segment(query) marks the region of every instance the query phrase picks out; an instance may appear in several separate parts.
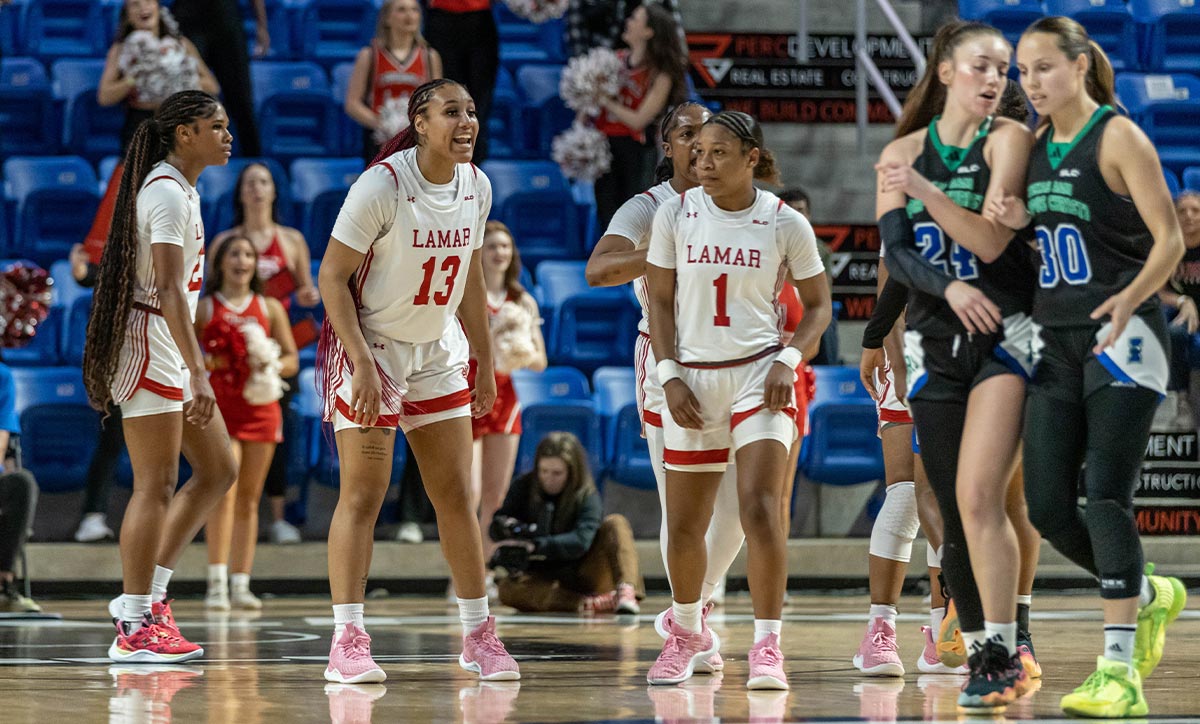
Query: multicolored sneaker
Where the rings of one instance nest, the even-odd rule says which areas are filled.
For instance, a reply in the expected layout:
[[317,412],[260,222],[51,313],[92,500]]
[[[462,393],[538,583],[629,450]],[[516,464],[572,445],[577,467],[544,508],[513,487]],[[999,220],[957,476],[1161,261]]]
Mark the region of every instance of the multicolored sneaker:
[[1028,678],[1017,654],[1009,655],[1004,645],[993,641],[987,641],[980,649],[970,655],[968,662],[970,670],[968,682],[958,697],[958,708],[968,713],[978,712],[999,713],[1025,692]]
[[641,612],[634,587],[626,582],[618,585],[616,593],[616,602],[615,609],[617,614],[621,614],[636,615]]
[[125,623],[119,620],[114,621],[118,633],[108,651],[109,659],[117,663],[180,663],[200,657],[204,652],[201,647],[186,640],[177,631],[157,623],[151,615],[144,615],[142,626],[135,631],[129,632]]
[[1165,644],[1165,632],[1167,625],[1175,621],[1186,605],[1187,596],[1186,589],[1178,578],[1153,575],[1154,563],[1146,563],[1145,574],[1156,596],[1151,602],[1141,607],[1138,613],[1133,656],[1133,665],[1137,670],[1142,680],[1147,679],[1161,661]]
[[894,626],[881,617],[876,617],[870,621],[861,641],[859,649],[852,659],[853,665],[864,674],[876,676],[903,676],[905,671],[899,656]]
[[933,629],[928,626],[921,626],[925,641],[922,653],[918,660],[917,665],[919,671],[926,674],[948,674],[955,675],[968,674],[966,665],[955,668],[948,667],[940,660],[937,645],[933,637]]
[[154,618],[156,623],[178,634],[180,630],[173,615],[171,608],[172,599],[165,599],[160,602],[155,602],[151,604],[151,613]]
[[463,638],[463,651],[459,658],[460,665],[463,669],[477,673],[482,681],[511,681],[520,679],[519,668],[516,661],[507,651],[495,632],[495,616],[489,616],[487,620]]
[[1040,679],[1043,674],[1041,666],[1036,657],[1030,632],[1018,629],[1017,636],[1017,649],[1018,655],[1029,679]]
[[[724,670],[724,662],[718,650],[706,660],[695,665],[695,673],[706,674],[715,673]],[[668,625],[673,625],[673,608],[669,607],[657,615],[655,619],[655,629],[659,636],[664,640],[668,638]],[[715,603],[711,601],[702,608],[702,620],[706,621],[709,615],[715,607]]]
[[746,688],[753,690],[789,690],[786,674],[783,667],[783,659],[778,635],[772,632],[755,644],[749,651],[748,660],[750,670]]
[[703,617],[700,633],[692,633],[681,628],[671,619],[667,625],[669,635],[664,643],[662,651],[647,674],[647,682],[653,685],[677,684],[687,680],[695,673],[697,664],[706,660],[719,649],[720,643],[719,637],[708,626]]
[[345,684],[379,683],[386,679],[386,674],[373,660],[370,647],[371,639],[368,633],[350,622],[345,627],[341,635],[335,634],[332,640],[328,666],[324,673],[324,678],[331,682]]
[[956,608],[952,599],[947,599],[946,612],[938,632],[937,648],[939,660],[948,667],[954,669],[968,664],[966,647],[962,637]]
[[1096,718],[1121,718],[1145,716],[1149,710],[1143,694],[1141,676],[1134,666],[1100,656],[1097,660],[1097,669],[1075,690],[1061,699],[1060,706],[1065,713],[1077,716]]

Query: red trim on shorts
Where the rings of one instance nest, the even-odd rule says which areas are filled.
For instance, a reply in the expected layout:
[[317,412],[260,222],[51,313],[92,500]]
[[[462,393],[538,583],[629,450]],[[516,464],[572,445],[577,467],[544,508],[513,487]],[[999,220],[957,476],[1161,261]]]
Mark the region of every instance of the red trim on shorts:
[[729,448],[721,449],[693,451],[682,451],[665,449],[663,457],[665,463],[676,465],[693,465],[727,463],[729,456]]
[[471,403],[470,389],[464,389],[459,391],[427,400],[412,401],[405,399],[402,404],[403,414],[407,416],[427,415],[445,411],[467,405]]
[[[759,405],[749,410],[732,413],[731,418],[730,427],[731,431],[743,422],[759,412],[768,409],[763,405]],[[786,407],[779,411],[787,415],[794,420],[798,411],[793,407]]]
[[143,376],[134,390],[144,389],[163,398],[174,401],[183,401],[183,392],[182,388],[172,387]]
[[880,407],[879,414],[880,421],[884,423],[907,424],[914,423],[909,412],[889,409]]
[[660,428],[663,427],[662,417],[660,413],[649,410],[643,410],[643,423],[649,425]]
[[[372,427],[387,427],[394,428],[399,427],[399,415],[395,414],[389,415],[380,415]],[[339,397],[335,398],[335,406],[338,412],[353,423],[354,417],[352,410],[346,402]]]

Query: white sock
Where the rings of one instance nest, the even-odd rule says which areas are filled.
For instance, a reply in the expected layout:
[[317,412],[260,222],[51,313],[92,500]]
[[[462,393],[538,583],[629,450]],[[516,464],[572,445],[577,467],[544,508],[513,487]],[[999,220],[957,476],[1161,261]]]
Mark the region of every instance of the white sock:
[[1151,585],[1147,576],[1143,575],[1141,580],[1141,584],[1139,596],[1139,607],[1144,607],[1154,600],[1155,596],[1154,588]]
[[1018,595],[1016,601],[1018,605],[1032,606],[1032,595],[1030,594],[1028,595]]
[[997,623],[989,621],[985,621],[985,631],[987,640],[1002,644],[1010,657],[1016,653],[1016,632],[1017,626],[1016,622],[1002,623]]
[[987,637],[985,631],[961,631],[968,656],[982,650],[983,645]]
[[208,564],[207,581],[209,592],[228,590],[228,564]]
[[702,629],[702,605],[700,600],[690,603],[681,603],[677,601],[673,601],[672,605],[674,621],[676,626],[685,631],[692,633],[700,633]]
[[871,604],[869,616],[872,622],[877,618],[882,618],[891,626],[895,629],[897,610],[894,605],[887,605]]
[[230,591],[235,592],[248,593],[249,589],[250,573],[234,573],[229,576]]
[[1136,625],[1104,625],[1105,642],[1104,657],[1110,660],[1122,662],[1128,664],[1132,663]]
[[782,620],[756,619],[754,621],[754,642],[756,644],[772,633],[781,638]]
[[128,633],[132,633],[142,627],[145,615],[151,613],[151,606],[152,596],[148,594],[144,595],[124,594],[121,599],[122,607],[121,619],[125,626]]
[[462,626],[464,637],[468,635],[482,624],[486,622],[489,617],[488,599],[486,595],[476,599],[465,599],[460,597],[456,598],[458,606],[460,622]]
[[165,601],[168,585],[174,569],[170,569],[156,565],[151,586],[151,592],[152,600],[158,602]]
[[357,628],[365,631],[364,616],[364,603],[355,603],[353,604],[335,604],[332,606],[334,615],[335,629],[335,637],[340,637],[344,631],[347,624],[353,623]]
[[933,633],[934,638],[936,639],[940,630],[940,627],[945,616],[946,607],[941,607],[937,608],[931,608],[929,612],[929,617],[930,627]]

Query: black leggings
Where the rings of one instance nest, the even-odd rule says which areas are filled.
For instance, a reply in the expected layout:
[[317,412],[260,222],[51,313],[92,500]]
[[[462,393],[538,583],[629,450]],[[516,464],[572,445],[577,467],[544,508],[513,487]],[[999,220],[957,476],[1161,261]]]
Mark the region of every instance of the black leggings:
[[292,445],[304,445],[298,416],[292,408],[291,402],[297,393],[299,384],[298,377],[294,376],[284,380],[288,386],[279,402],[282,410],[283,440],[276,447],[264,486],[265,495],[269,498],[285,496],[288,480],[288,465],[290,458],[290,449]]
[[12,572],[18,554],[25,544],[33,518],[38,494],[37,484],[29,472],[22,470],[0,475],[0,572]]
[[87,472],[87,484],[82,514],[97,513],[107,514],[109,491],[115,479],[118,460],[121,452],[125,445],[121,410],[119,405],[112,404],[108,409],[109,416],[101,421],[102,426],[98,436],[98,442]]
[[[1099,578],[1102,598],[1121,599],[1138,596],[1144,559],[1133,511],[1133,498],[1158,398],[1156,393],[1141,387],[1102,387],[1076,403],[1031,391],[1027,401],[1024,446],[1025,491],[1031,522],[1058,552]],[[1083,485],[1087,503],[1085,511],[1078,507],[1080,469],[1084,462]]]
[[432,8],[426,11],[424,36],[442,58],[444,77],[464,84],[474,100],[479,124],[479,131],[472,160],[477,165],[488,158],[488,122],[499,63],[499,39],[498,30],[491,10],[457,13]]
[[614,214],[621,205],[653,184],[657,153],[654,146],[626,136],[609,137],[612,160],[610,171],[595,181],[594,191],[597,208],[598,234],[604,234]]

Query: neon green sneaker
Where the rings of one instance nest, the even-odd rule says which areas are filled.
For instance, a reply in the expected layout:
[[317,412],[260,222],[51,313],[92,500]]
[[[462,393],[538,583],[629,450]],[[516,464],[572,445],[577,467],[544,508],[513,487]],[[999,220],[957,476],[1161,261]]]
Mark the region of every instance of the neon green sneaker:
[[1148,707],[1143,694],[1141,677],[1135,667],[1100,656],[1097,660],[1097,670],[1079,687],[1061,699],[1060,706],[1065,713],[1077,716],[1096,718],[1122,718],[1144,716],[1148,713]]
[[1133,664],[1143,680],[1153,672],[1161,660],[1165,644],[1165,632],[1167,625],[1176,620],[1186,604],[1187,596],[1186,589],[1178,578],[1152,575],[1155,564],[1146,563],[1145,573],[1155,593],[1155,598],[1139,610],[1134,645]]

